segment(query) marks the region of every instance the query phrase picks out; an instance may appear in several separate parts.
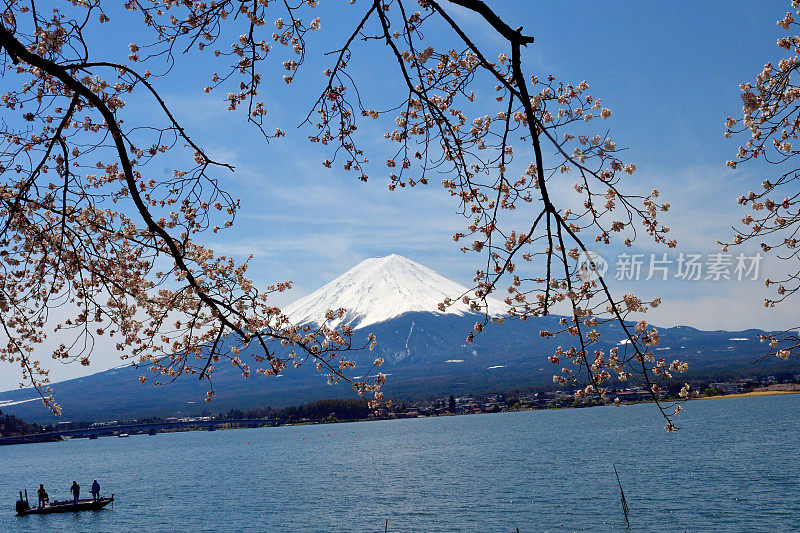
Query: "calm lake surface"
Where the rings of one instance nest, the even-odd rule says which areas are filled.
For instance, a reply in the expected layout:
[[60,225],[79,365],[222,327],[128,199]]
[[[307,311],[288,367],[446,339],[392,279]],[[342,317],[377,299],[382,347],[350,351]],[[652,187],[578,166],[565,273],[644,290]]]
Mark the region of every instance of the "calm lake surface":
[[[390,531],[562,531],[625,531],[612,462],[617,464],[628,501],[633,531],[784,531],[800,529],[800,423],[800,395],[691,401],[679,418],[680,432],[667,435],[653,405],[572,409],[324,425],[167,434],[0,447],[0,531],[365,531],[383,532],[387,517]],[[79,480],[83,496],[97,477],[104,493],[116,493],[115,508],[93,513],[18,517],[13,513],[17,490],[27,488],[32,502],[39,482],[44,483],[52,499],[67,499],[72,479]]]

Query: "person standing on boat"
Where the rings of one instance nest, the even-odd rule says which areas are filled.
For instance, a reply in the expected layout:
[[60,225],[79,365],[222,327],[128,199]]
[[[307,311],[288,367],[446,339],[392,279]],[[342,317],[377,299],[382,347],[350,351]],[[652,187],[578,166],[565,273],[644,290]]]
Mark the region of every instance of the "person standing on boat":
[[70,492],[72,492],[74,497],[74,503],[78,504],[80,489],[80,487],[75,480],[73,483],[70,489]]
[[45,489],[41,483],[40,486],[38,490],[37,489],[38,499],[38,507],[44,507],[45,504],[48,499],[47,493]]
[[90,491],[92,495],[94,500],[99,500],[100,486],[96,479],[95,479],[91,487],[91,491]]

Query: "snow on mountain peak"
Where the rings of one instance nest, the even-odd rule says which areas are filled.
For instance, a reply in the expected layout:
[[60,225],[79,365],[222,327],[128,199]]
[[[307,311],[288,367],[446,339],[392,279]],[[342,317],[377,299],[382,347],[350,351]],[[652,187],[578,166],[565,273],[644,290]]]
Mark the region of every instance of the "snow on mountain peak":
[[[284,311],[293,323],[300,324],[323,321],[326,310],[344,308],[348,311],[341,320],[334,321],[331,325],[345,324],[358,328],[385,321],[405,313],[414,311],[439,313],[438,304],[446,298],[456,299],[468,291],[467,287],[448,279],[431,269],[402,256],[394,254],[388,256],[366,259],[321,288],[285,307]],[[505,312],[505,303],[489,297],[489,312],[492,316]],[[447,313],[462,315],[471,312],[468,305],[459,301],[447,309]]]

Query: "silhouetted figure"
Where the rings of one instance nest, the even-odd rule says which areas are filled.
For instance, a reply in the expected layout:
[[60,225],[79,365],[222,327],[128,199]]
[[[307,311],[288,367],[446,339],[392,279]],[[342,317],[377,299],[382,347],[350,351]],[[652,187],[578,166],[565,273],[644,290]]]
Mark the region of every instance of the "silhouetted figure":
[[98,500],[99,498],[100,490],[100,486],[96,479],[94,480],[90,491],[94,500]]
[[37,489],[38,499],[38,507],[43,507],[49,500],[47,493],[45,489],[41,483],[40,486],[38,490]]
[[74,497],[74,503],[78,503],[80,491],[80,487],[75,480],[73,483],[70,489]]

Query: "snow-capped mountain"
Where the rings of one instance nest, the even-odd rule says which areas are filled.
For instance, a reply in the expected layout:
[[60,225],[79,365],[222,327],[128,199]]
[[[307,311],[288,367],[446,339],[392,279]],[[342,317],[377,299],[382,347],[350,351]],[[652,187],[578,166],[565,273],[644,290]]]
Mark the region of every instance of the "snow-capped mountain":
[[[351,377],[360,377],[378,356],[386,361],[381,369],[389,378],[383,389],[387,396],[396,399],[552,386],[552,374],[559,369],[546,359],[564,340],[542,338],[539,331],[557,329],[558,317],[552,316],[490,325],[470,343],[466,339],[479,317],[460,301],[442,313],[436,307],[447,297],[455,299],[469,289],[407,258],[395,255],[365,260],[320,289],[284,309],[295,323],[320,322],[328,309],[348,308],[349,312],[341,321],[354,327],[353,346],[366,346],[370,332],[378,338],[375,349],[350,352],[348,356],[358,363]],[[238,367],[221,364],[214,374],[215,401],[210,405],[203,402],[208,384],[186,377],[164,387],[144,387],[138,379],[147,369],[128,366],[54,384],[54,394],[63,407],[64,420],[102,420],[201,413],[208,409],[223,412],[230,408],[279,407],[325,398],[348,398],[354,394],[348,385],[328,386],[326,377],[311,364],[296,369],[291,367],[277,377],[244,379]],[[769,374],[799,370],[796,358],[785,361],[773,357],[755,366],[751,362],[765,353],[758,329],[739,332],[714,331],[706,332],[680,326],[660,329],[659,355],[689,360],[691,377]],[[52,415],[43,407],[34,390],[0,391],[0,409],[35,423],[53,423]],[[612,322],[601,327],[602,336],[597,349],[609,350],[625,338],[620,325]],[[503,314],[506,305],[492,298],[489,302],[489,314]],[[246,361],[258,351],[252,347],[240,354]]]
[[[409,312],[426,312],[442,314],[438,309],[438,304],[448,298],[456,300],[469,291],[467,287],[448,279],[431,269],[402,256],[394,254],[388,256],[366,259],[326,285],[286,307],[284,311],[294,324],[321,323],[327,310],[344,308],[348,311],[343,318],[331,322],[333,326],[343,323],[354,328],[361,328],[386,321]],[[462,316],[471,313],[469,306],[459,300],[447,309],[446,314]],[[506,308],[505,303],[490,297],[487,301],[489,315],[502,314]]]

